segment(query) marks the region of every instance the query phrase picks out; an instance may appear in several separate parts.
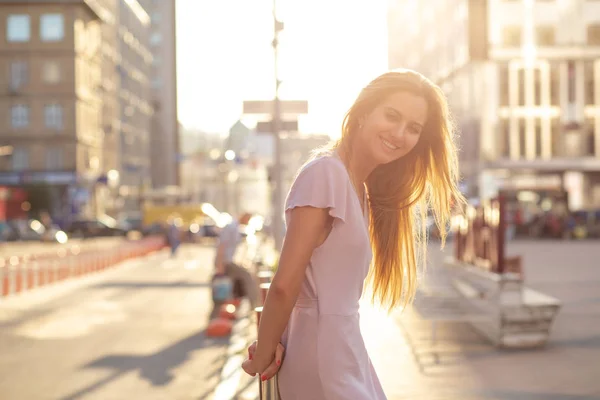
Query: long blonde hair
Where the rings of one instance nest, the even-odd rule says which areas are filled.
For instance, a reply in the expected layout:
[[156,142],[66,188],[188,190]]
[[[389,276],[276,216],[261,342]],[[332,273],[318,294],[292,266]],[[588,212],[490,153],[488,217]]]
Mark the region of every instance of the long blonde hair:
[[418,271],[418,265],[425,265],[427,244],[425,223],[428,210],[432,213],[444,245],[453,204],[463,203],[464,199],[458,188],[459,174],[457,149],[454,140],[455,132],[445,96],[440,88],[419,73],[408,70],[395,70],[383,74],[372,81],[363,89],[343,120],[341,139],[333,147],[352,144],[353,133],[358,129],[360,118],[368,114],[387,97],[394,93],[405,91],[424,97],[428,105],[428,116],[418,143],[407,155],[388,164],[379,165],[369,176],[366,182],[370,214],[370,239],[374,257],[368,278],[373,290],[373,300],[390,310],[399,305],[404,307],[412,301],[416,292]]

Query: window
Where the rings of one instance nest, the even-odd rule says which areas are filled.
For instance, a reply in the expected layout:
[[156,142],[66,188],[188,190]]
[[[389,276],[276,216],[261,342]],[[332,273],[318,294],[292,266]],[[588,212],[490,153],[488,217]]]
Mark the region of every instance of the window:
[[55,104],[46,105],[44,110],[44,114],[45,126],[50,129],[61,130],[63,129],[63,110],[61,105]]
[[534,106],[538,106],[542,105],[541,91],[542,85],[542,81],[541,70],[537,68],[533,70],[534,74]]
[[64,37],[64,18],[62,14],[45,14],[40,17],[40,38],[44,41],[48,42],[57,41],[61,41]]
[[11,124],[13,128],[23,128],[29,125],[30,112],[29,107],[25,105],[20,104],[12,106],[11,111]]
[[555,44],[555,31],[553,26],[549,25],[541,25],[536,27],[536,44],[540,46],[551,46]]
[[521,118],[518,121],[518,126],[519,150],[520,150],[519,154],[519,158],[525,158],[526,156],[526,124],[525,119]]
[[518,84],[517,88],[518,92],[518,105],[521,106],[525,106],[525,96],[526,86],[525,73],[524,69],[519,69],[518,71],[517,69],[518,80]]
[[509,106],[509,71],[507,63],[503,63],[498,66],[499,89],[500,93],[500,106]]
[[63,152],[63,148],[59,147],[52,147],[47,149],[45,160],[45,165],[47,170],[59,170],[63,169],[63,160],[64,156]]
[[23,61],[15,61],[10,64],[10,89],[16,89],[28,83],[28,66],[27,62]]
[[21,148],[14,148],[12,155],[12,170],[18,171],[25,170],[29,168],[29,153],[27,149]]
[[162,87],[162,80],[158,77],[156,77],[152,79],[152,83],[151,84],[154,89],[158,89]]
[[153,32],[150,38],[150,44],[155,45],[156,45],[160,44],[162,40],[162,36],[160,32]]
[[542,122],[540,118],[536,118],[534,122],[535,124],[535,150],[536,158],[541,158],[542,156],[542,140],[543,142],[542,133],[542,125],[541,127]]
[[46,61],[43,66],[42,71],[42,78],[44,82],[52,84],[56,83],[60,81],[60,67],[57,61]]
[[595,80],[594,73],[594,61],[584,61],[584,82],[585,82],[584,104],[589,105],[593,105],[599,99],[594,99]]
[[521,26],[506,26],[503,30],[503,44],[507,46],[513,47],[517,47],[521,45]]
[[500,148],[499,155],[502,158],[510,158],[510,130],[509,121],[506,119],[500,119],[498,122],[498,131],[497,131],[499,138],[497,142]]
[[555,63],[551,63],[550,66],[550,104],[554,106],[559,106],[560,104],[560,65]]
[[7,19],[7,27],[6,36],[8,42],[28,42],[30,39],[30,33],[31,29],[30,16],[25,14],[16,14],[12,15],[9,15]]
[[588,26],[587,31],[587,42],[589,45],[600,46],[600,24],[592,24]]

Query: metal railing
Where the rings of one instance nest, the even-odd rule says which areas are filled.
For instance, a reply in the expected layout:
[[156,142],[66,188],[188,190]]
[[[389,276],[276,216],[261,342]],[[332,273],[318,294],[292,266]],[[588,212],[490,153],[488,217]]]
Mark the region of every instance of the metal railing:
[[[277,374],[271,378],[265,381],[259,380],[259,400],[280,400],[278,380]],[[273,272],[269,270],[258,271],[257,275],[259,283],[260,293],[260,299],[261,305],[265,303],[266,298],[271,282],[273,276]],[[264,307],[260,306],[255,308],[257,324],[257,329],[260,324],[260,320],[263,308]]]

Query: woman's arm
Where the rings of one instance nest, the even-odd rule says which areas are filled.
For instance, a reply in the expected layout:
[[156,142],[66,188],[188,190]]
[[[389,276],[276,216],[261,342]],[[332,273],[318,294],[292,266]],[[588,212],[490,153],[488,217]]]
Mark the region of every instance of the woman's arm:
[[310,207],[292,208],[277,271],[271,284],[261,317],[256,350],[252,361],[254,373],[262,373],[272,363],[275,352],[287,324],[305,276],[305,270],[309,262],[314,249],[323,243],[331,229],[332,217],[328,214],[328,209]]

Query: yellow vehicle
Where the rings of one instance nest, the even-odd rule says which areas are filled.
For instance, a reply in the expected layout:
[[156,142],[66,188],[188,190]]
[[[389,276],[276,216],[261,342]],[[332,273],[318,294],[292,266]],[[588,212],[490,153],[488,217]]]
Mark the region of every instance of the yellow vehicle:
[[202,225],[207,216],[202,210],[202,205],[180,205],[145,205],[143,209],[143,225],[148,226],[156,224],[164,224],[173,221],[180,227],[188,227],[194,224],[200,224]]

